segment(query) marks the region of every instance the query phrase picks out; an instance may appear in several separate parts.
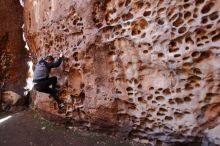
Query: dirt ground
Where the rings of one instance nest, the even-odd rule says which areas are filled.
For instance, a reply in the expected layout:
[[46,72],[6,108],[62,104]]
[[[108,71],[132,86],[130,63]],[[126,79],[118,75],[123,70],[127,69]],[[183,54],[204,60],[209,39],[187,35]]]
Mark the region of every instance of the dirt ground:
[[[81,131],[72,127],[67,128],[62,125],[58,125],[43,118],[38,112],[28,111],[22,111],[22,112],[10,114],[13,117],[1,123],[0,124],[0,146],[133,146],[137,146],[140,144],[129,143],[128,141],[120,140],[116,138],[95,133],[90,133],[85,131]],[[2,118],[9,116],[9,114],[4,114],[0,116],[0,122]]]

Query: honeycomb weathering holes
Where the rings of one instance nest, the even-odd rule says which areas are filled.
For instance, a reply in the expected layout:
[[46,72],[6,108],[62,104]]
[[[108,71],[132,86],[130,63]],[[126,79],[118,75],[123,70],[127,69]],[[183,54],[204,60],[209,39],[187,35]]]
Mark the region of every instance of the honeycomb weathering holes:
[[[162,0],[158,0],[150,2],[141,0],[107,0],[101,1],[97,0],[85,3],[74,0],[68,3],[64,2],[60,4],[54,2],[53,6],[48,4],[49,12],[43,11],[38,11],[27,8],[28,17],[27,24],[32,24],[27,26],[29,39],[27,41],[37,48],[45,48],[41,49],[31,50],[37,54],[37,59],[45,53],[55,53],[61,51],[61,48],[67,48],[67,53],[65,54],[69,59],[63,67],[65,74],[61,75],[56,70],[54,74],[58,75],[63,87],[67,87],[63,93],[62,98],[67,100],[70,107],[80,106],[79,110],[81,120],[87,120],[88,124],[94,122],[90,115],[91,113],[96,115],[95,110],[105,107],[105,118],[111,115],[113,120],[119,114],[126,118],[122,118],[111,125],[124,125],[124,122],[129,122],[132,128],[129,131],[131,137],[137,136],[141,138],[146,138],[136,131],[141,131],[148,136],[149,132],[165,133],[165,129],[170,133],[174,132],[179,134],[192,135],[194,128],[199,127],[206,129],[205,125],[211,121],[209,117],[198,121],[198,117],[208,117],[206,112],[210,108],[203,108],[203,112],[195,108],[204,105],[211,106],[210,95],[216,93],[219,88],[218,80],[219,76],[219,65],[218,61],[220,36],[219,25],[219,0],[186,0],[167,2]],[[77,100],[82,98],[81,102],[74,102],[75,98],[71,99],[69,95],[79,94],[83,90],[84,96],[77,95]],[[49,18],[43,20],[40,18],[36,22],[34,15],[36,13]],[[66,13],[65,9],[71,6],[75,9]],[[112,111],[112,106],[117,103],[116,111]],[[140,120],[142,124],[138,128],[137,124]],[[40,24],[42,25],[42,29],[36,27]],[[78,84],[74,83],[77,81],[81,82]],[[76,1],[77,6],[73,7]],[[41,7],[41,2],[37,4]],[[143,129],[149,129],[144,132]]]

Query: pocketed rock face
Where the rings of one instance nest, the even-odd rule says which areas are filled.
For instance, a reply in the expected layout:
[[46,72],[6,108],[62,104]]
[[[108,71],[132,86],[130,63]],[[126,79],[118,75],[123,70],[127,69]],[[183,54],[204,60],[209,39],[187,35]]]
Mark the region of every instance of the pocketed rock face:
[[22,28],[23,22],[23,9],[18,0],[1,0],[0,3],[0,95],[2,91],[11,90],[21,95],[23,95],[24,91],[24,87],[26,86],[26,81],[28,70],[27,62],[28,58],[28,54],[22,37],[23,32],[21,26]]
[[179,1],[169,0],[156,0],[152,1],[134,0],[89,0],[83,1],[41,0],[35,1],[25,0],[25,25],[28,41],[36,60],[47,54],[53,54],[57,56],[59,52],[65,53],[65,60],[61,68],[56,70],[52,73],[58,76],[62,88],[61,97],[67,102],[67,110],[65,115],[59,114],[54,111],[53,107],[49,108],[49,102],[40,108],[63,117],[68,116],[72,121],[82,121],[83,126],[93,129],[97,129],[138,139],[145,143],[148,139],[152,145],[155,139],[167,142],[178,141],[192,141],[195,136],[202,136],[204,130],[219,124],[220,102],[220,23],[219,0],[183,0]]

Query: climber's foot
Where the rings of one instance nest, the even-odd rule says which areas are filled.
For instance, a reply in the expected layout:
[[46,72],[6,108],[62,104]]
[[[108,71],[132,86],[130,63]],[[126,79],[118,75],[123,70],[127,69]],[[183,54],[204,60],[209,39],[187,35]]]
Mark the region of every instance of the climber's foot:
[[63,109],[65,105],[63,104],[65,103],[60,103],[58,106],[59,109]]
[[58,112],[59,114],[63,114],[66,113],[66,109],[64,103],[62,103],[58,105],[58,109],[59,107]]

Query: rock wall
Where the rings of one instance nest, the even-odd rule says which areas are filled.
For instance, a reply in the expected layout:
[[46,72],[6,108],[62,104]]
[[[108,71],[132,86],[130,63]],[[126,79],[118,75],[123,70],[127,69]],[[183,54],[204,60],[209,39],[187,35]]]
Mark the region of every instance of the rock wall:
[[220,0],[215,0],[118,0],[86,0],[82,1],[72,0],[25,0],[25,29],[29,45],[36,62],[39,58],[49,54],[56,56],[61,52],[65,53],[65,60],[59,69],[54,70],[53,75],[58,76],[62,91],[61,96],[67,105],[66,114],[59,114],[51,105],[51,99],[39,97],[47,95],[38,94],[40,101],[36,103],[40,108],[54,114],[66,117],[74,123],[78,122],[89,129],[94,129],[132,138],[153,144],[154,139],[165,141],[193,141],[196,136],[201,136],[205,129],[218,125],[220,121],[219,115],[220,111],[220,22],[219,14]]
[[25,94],[24,93],[24,88],[26,85],[26,81],[28,69],[27,63],[28,57],[28,53],[26,49],[25,48],[25,44],[22,37],[23,32],[21,26],[22,28],[23,22],[23,9],[18,0],[1,0],[0,3],[0,91],[0,95],[2,91],[9,90],[13,91],[21,95]]

